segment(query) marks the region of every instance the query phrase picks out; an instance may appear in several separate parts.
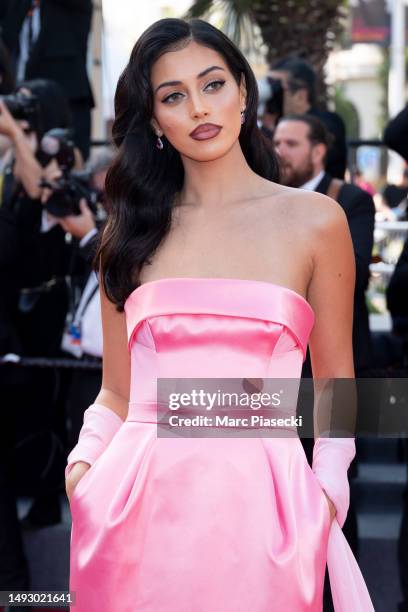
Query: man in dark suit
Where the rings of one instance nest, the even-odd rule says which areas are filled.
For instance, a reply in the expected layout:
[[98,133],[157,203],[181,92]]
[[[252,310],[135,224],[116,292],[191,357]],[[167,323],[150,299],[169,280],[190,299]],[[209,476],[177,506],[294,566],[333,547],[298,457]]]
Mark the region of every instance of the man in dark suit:
[[[356,281],[354,299],[353,334],[353,352],[356,377],[364,375],[364,371],[372,365],[372,351],[368,312],[365,300],[365,293],[369,278],[369,267],[373,245],[373,239],[375,216],[375,208],[372,196],[355,185],[345,183],[331,177],[324,169],[325,161],[330,141],[330,135],[321,121],[312,115],[291,115],[281,119],[274,132],[274,144],[282,164],[283,182],[290,186],[319,192],[330,196],[340,204],[346,214],[353,244],[356,264]],[[358,545],[357,522],[354,501],[353,489],[351,489],[349,510],[343,531],[355,556],[358,557]],[[305,392],[300,392],[302,415],[309,419],[313,413],[313,394],[309,393],[304,381]],[[314,442],[313,438],[300,438],[308,460],[312,466]],[[333,611],[328,578],[326,573],[324,596],[324,606],[325,612]],[[302,370],[302,379],[312,378],[312,370],[309,349]],[[356,456],[349,468],[349,479],[357,474],[358,440],[356,440]]]
[[[393,340],[397,338],[402,342],[406,352],[408,344],[408,239],[406,237],[403,248],[386,291],[387,307],[391,314],[393,323],[393,332],[390,336]],[[403,505],[398,544],[398,558],[400,583],[403,600],[398,603],[398,611],[403,612],[408,612],[408,483],[403,494]],[[383,139],[385,144],[404,158],[408,164],[408,104],[395,116],[391,119],[384,130]],[[401,438],[405,448],[405,457],[408,458],[408,438]]]
[[19,80],[39,78],[52,79],[60,84],[69,100],[74,120],[74,139],[84,158],[88,158],[91,123],[91,108],[95,105],[87,73],[87,47],[92,15],[92,0],[6,0],[0,10],[0,24],[3,34],[3,39],[13,58]]

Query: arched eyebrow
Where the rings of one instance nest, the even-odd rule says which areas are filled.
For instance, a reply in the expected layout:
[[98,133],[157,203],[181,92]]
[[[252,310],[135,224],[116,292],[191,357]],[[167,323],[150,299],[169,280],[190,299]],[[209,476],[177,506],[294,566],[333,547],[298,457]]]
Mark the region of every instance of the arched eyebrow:
[[[204,70],[197,75],[197,79],[201,78],[205,76],[209,73],[214,70],[220,70],[225,71],[222,67],[214,65]],[[169,86],[174,86],[181,85],[183,81],[168,81],[162,83],[155,89],[155,93],[157,93],[159,89]]]

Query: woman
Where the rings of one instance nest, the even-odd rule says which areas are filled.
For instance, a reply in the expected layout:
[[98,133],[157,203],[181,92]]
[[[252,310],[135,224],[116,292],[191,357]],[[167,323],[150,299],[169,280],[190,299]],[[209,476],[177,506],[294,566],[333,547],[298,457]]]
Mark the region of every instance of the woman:
[[224,35],[206,22],[166,19],[153,24],[137,42],[117,86],[114,138],[119,150],[105,183],[111,213],[96,257],[101,260],[103,339],[103,383],[94,404],[87,409],[78,444],[67,459],[66,486],[72,513],[70,589],[76,592],[75,612],[108,610],[145,612],[201,610],[209,612],[321,610],[324,572],[327,558],[336,610],[373,610],[369,595],[340,528],[347,512],[347,469],[354,452],[354,439],[320,440],[314,468],[310,470],[299,437],[248,438],[218,432],[218,436],[157,435],[160,379],[170,379],[170,388],[180,389],[184,378],[238,379],[245,388],[262,385],[264,379],[299,378],[309,336],[315,378],[354,377],[351,342],[353,292],[355,276],[353,250],[345,216],[339,206],[326,197],[279,186],[276,159],[257,130],[257,88],[254,76],[244,57]]

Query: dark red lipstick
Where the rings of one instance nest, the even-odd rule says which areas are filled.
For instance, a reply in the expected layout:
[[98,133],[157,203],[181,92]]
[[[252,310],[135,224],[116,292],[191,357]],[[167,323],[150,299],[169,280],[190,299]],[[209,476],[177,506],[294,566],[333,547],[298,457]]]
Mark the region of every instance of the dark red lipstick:
[[190,135],[193,138],[197,140],[204,140],[214,138],[221,131],[222,127],[218,125],[209,123],[205,123],[200,125],[191,132]]

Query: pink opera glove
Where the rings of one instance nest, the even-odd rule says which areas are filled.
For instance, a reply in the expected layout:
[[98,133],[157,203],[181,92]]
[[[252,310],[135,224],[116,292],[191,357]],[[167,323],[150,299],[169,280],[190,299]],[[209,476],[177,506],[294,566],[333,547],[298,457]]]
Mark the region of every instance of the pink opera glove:
[[327,548],[327,564],[331,588],[332,599],[335,612],[375,612],[363,575],[342,530],[348,513],[350,498],[350,488],[347,473],[356,451],[354,437],[340,438],[319,437],[314,444],[312,469],[320,484],[336,507],[336,515],[331,524]]
[[104,451],[116,433],[124,422],[114,411],[100,404],[92,404],[84,411],[84,416],[83,425],[80,431],[78,442],[68,456],[65,471],[65,479],[67,477],[76,462],[83,461],[92,465],[96,460]]
[[354,437],[340,438],[319,437],[314,443],[312,469],[320,484],[336,508],[336,519],[342,529],[346,519],[350,501],[350,487],[347,472],[356,452]]

